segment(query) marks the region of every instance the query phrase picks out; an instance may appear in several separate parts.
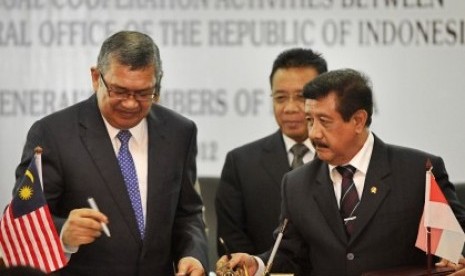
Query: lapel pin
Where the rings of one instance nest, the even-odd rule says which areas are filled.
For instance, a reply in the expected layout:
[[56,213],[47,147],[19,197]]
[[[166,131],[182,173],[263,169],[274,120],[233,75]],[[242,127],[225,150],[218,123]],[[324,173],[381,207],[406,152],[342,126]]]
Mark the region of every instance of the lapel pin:
[[370,192],[373,194],[376,194],[377,192],[377,187],[373,186],[370,188]]

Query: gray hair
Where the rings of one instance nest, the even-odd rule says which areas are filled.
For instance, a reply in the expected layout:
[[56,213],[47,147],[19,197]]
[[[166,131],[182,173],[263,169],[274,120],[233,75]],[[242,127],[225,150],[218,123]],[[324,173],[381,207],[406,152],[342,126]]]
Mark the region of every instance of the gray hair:
[[159,96],[161,85],[161,81],[163,74],[162,64],[158,47],[152,39],[148,35],[134,31],[121,31],[114,34],[105,40],[102,45],[100,51],[97,61],[97,67],[103,75],[108,70],[111,63],[114,60],[123,65],[130,66],[132,71],[152,66],[154,67],[156,83],[155,88],[155,93]]

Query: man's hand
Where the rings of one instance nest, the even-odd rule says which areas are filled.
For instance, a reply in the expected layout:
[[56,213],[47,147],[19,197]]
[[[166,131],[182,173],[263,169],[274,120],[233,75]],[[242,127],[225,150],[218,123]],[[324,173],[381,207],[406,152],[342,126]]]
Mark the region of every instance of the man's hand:
[[[449,275],[452,276],[465,276],[465,267],[464,269],[465,263],[465,258],[462,256],[459,260],[458,264],[455,264],[455,266],[456,272]],[[449,262],[443,258],[439,264],[439,265],[443,265],[444,263]],[[437,263],[436,265],[438,265]]]
[[183,257],[178,263],[178,271],[175,276],[203,276],[205,275],[205,271],[200,261],[195,258],[191,257]]
[[231,258],[229,261],[227,256],[225,255],[223,256],[217,261],[216,266],[216,273],[221,276],[223,272],[225,267],[235,269],[233,268],[239,267],[243,267],[243,266],[247,269],[248,275],[255,275],[258,269],[258,264],[254,257],[251,255],[244,253],[233,253]]
[[108,223],[108,218],[102,213],[98,211],[87,208],[77,209],[71,211],[68,218],[63,226],[62,233],[62,242],[67,246],[74,247],[78,247],[83,244],[88,244],[93,242],[97,238],[101,235],[102,227],[100,222]]

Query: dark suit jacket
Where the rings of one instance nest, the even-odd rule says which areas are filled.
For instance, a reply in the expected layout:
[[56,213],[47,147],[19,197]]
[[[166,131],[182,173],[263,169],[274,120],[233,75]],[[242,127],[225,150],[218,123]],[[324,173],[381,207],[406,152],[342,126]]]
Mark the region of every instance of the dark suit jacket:
[[195,155],[197,150],[196,141],[197,132],[195,123],[155,103],[147,117],[149,142],[148,179],[146,226],[146,233],[143,242],[140,238],[130,201],[112,144],[97,105],[96,98],[94,94],[89,99],[44,118],[35,123],[29,131],[21,163],[17,169],[17,177],[22,175],[33,153],[33,148],[40,145],[43,149],[42,159],[44,192],[59,232],[71,209],[88,207],[86,198],[94,197],[101,211],[108,216],[111,239],[103,235],[91,244],[80,246],[78,252],[73,254],[67,266],[62,270],[61,275],[173,275],[173,262],[185,256],[192,256],[201,261],[206,269],[207,263],[206,240],[202,218],[202,203],[193,186],[196,175]]
[[[280,184],[284,174],[290,170],[289,162],[281,132],[278,131],[271,135],[235,149],[227,154],[220,181],[215,202],[218,227],[217,232],[225,241],[233,252],[245,252],[253,254],[261,253],[271,248],[273,244],[273,230],[277,227],[279,219],[281,198]],[[218,245],[218,252],[220,256],[224,254],[222,247]]]
[[299,275],[325,275],[329,276],[340,275],[359,275],[363,272],[406,265],[426,265],[426,254],[415,247],[415,243],[420,220],[423,211],[425,192],[425,170],[427,159],[431,160],[435,177],[463,228],[465,224],[465,211],[457,199],[453,185],[449,182],[447,173],[441,158],[419,151],[385,144],[375,136],[374,147],[367,174],[353,234],[350,239],[347,238],[334,193],[333,185],[329,175],[327,163],[317,159],[285,175],[283,185],[282,218],[288,218],[290,222],[286,230],[273,267],[277,271],[291,271]]

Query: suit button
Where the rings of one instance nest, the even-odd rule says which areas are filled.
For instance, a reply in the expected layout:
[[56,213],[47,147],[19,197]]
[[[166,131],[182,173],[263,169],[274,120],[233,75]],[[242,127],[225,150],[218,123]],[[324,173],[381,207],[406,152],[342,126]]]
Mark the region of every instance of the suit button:
[[353,253],[348,253],[346,256],[347,260],[351,261],[354,260],[354,256],[355,257]]

